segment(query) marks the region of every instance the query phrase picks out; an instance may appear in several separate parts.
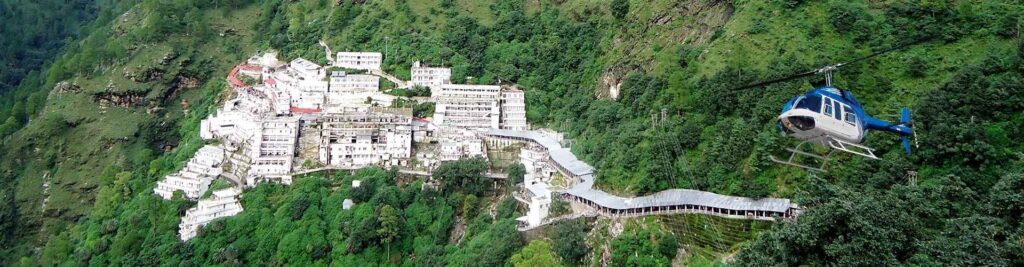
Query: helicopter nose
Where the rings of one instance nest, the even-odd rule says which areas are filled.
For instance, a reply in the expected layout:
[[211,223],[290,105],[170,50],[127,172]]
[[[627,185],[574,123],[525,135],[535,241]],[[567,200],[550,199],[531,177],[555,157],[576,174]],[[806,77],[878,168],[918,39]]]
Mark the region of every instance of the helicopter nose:
[[785,116],[780,118],[780,122],[787,131],[787,132],[794,131],[805,131],[810,130],[815,128],[815,123],[813,118],[806,116]]

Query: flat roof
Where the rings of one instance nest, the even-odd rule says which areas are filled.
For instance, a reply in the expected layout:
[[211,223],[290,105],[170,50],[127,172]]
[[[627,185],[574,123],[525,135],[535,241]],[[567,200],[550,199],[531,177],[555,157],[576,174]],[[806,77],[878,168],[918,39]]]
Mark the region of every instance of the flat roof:
[[315,63],[310,61],[303,58],[297,58],[292,61],[289,63],[293,66],[298,68],[307,69],[317,69],[321,68],[321,66]]
[[241,193],[241,190],[237,188],[231,187],[233,188],[224,189],[212,192],[212,194],[218,198],[228,198],[236,196]]
[[356,56],[361,57],[365,56],[372,57],[382,57],[382,53],[378,52],[338,52],[335,54],[339,57],[344,56]]
[[440,88],[453,89],[483,89],[496,90],[500,90],[500,86],[498,85],[487,85],[465,84],[442,84],[438,86],[442,87]]

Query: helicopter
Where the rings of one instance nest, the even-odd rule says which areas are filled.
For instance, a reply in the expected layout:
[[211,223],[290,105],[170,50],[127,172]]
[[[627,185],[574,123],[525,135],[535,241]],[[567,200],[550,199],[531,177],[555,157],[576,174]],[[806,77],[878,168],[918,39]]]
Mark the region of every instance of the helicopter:
[[[909,108],[902,107],[899,122],[891,122],[876,118],[867,113],[861,103],[856,99],[851,91],[838,88],[832,84],[832,72],[844,66],[898,49],[896,48],[877,53],[846,63],[840,63],[785,77],[738,88],[733,90],[742,90],[814,75],[825,75],[825,84],[812,89],[801,95],[794,96],[783,105],[780,114],[776,119],[778,127],[784,135],[795,138],[801,141],[795,148],[787,148],[791,155],[785,160],[770,156],[771,160],[776,163],[824,173],[832,153],[840,151],[872,159],[878,159],[871,148],[863,144],[869,132],[874,131],[888,132],[900,136],[905,152],[911,154],[911,146],[909,137],[913,137],[916,147],[916,134],[914,130]],[[814,144],[830,149],[826,155],[800,150],[805,144]],[[807,157],[821,161],[821,165],[813,166],[798,162],[799,157]]]

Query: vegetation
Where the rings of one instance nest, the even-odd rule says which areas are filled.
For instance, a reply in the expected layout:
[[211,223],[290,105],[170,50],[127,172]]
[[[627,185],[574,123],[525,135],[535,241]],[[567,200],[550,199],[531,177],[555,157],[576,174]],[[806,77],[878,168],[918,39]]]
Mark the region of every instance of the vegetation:
[[[161,201],[150,193],[157,178],[174,171],[203,143],[197,137],[198,120],[206,116],[225,88],[223,78],[233,65],[259,50],[278,49],[283,58],[303,57],[325,63],[319,39],[340,51],[368,50],[385,52],[384,70],[406,79],[411,61],[439,62],[453,69],[453,83],[514,84],[526,91],[528,120],[535,126],[555,128],[574,140],[572,150],[598,169],[598,187],[621,194],[645,194],[669,188],[686,188],[753,197],[775,196],[795,199],[806,211],[796,222],[775,224],[765,231],[749,227],[738,237],[706,250],[727,253],[741,246],[736,265],[1022,265],[1021,170],[1024,130],[1024,40],[1020,36],[1022,5],[998,1],[609,1],[342,1],[244,1],[146,0],[81,2],[0,1],[3,26],[0,114],[0,234],[0,265],[125,265],[394,264],[496,266],[519,254],[512,263],[548,262],[552,250],[563,264],[577,264],[580,255],[552,240],[549,250],[541,243],[524,246],[515,229],[515,200],[498,202],[494,217],[485,211],[492,202],[485,164],[478,159],[442,165],[434,178],[441,182],[440,192],[421,191],[416,183],[398,186],[387,170],[364,170],[352,176],[307,176],[292,186],[262,185],[243,194],[245,213],[207,226],[195,240],[182,244],[176,237],[178,216],[192,204],[183,200]],[[913,155],[903,155],[895,137],[873,132],[867,142],[883,160],[868,160],[837,153],[828,173],[814,174],[770,164],[767,158],[796,143],[779,135],[774,120],[781,104],[819,81],[795,81],[734,93],[730,88],[848,60],[913,42],[921,43],[849,66],[837,73],[836,85],[853,91],[871,114],[891,120],[902,105],[912,108],[920,144]],[[657,230],[664,221],[638,227],[631,226],[611,243],[611,265],[669,264],[674,239],[687,246],[691,237]],[[414,105],[416,116],[430,116],[433,106]],[[352,178],[370,181],[356,191],[345,186]],[[687,227],[694,232],[729,224],[710,220],[707,227]],[[340,210],[344,197],[360,203],[351,210]],[[121,102],[99,101],[113,96],[130,100]]]
[[551,246],[548,242],[540,240],[531,242],[519,252],[512,256],[511,260],[512,266],[519,267],[555,266],[561,266],[555,254],[551,250]]
[[427,97],[431,96],[430,88],[422,86],[415,86],[409,89],[396,88],[389,90],[387,93],[398,96],[409,97]]
[[667,256],[661,253],[657,244],[664,242],[674,241],[674,238],[667,238],[668,235],[662,235],[648,229],[634,229],[625,232],[613,241],[611,245],[612,247],[611,264],[618,266],[668,266],[675,253]]
[[554,244],[554,251],[560,256],[562,260],[568,263],[575,264],[580,263],[589,250],[584,240],[587,229],[584,221],[578,219],[576,220],[560,222],[555,227],[555,232],[552,236]]

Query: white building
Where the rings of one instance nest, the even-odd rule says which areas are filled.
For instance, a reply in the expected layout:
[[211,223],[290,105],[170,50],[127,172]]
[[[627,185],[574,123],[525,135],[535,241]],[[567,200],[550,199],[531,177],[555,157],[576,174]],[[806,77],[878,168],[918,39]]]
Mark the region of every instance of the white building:
[[426,66],[419,61],[415,61],[412,65],[411,70],[411,77],[410,84],[417,86],[428,86],[426,87],[438,86],[444,84],[449,84],[451,79],[451,68],[433,67]]
[[326,74],[325,70],[319,65],[311,61],[307,60],[303,58],[296,58],[289,63],[287,69],[292,72],[300,78],[304,80],[323,80]]
[[412,118],[410,109],[373,108],[365,112],[361,111],[330,114],[325,114],[319,118],[321,129],[320,161],[327,165],[350,167],[363,167],[373,165],[382,165],[386,166],[407,165],[412,153]]
[[527,130],[528,126],[526,122],[525,99],[523,91],[515,90],[502,90],[500,86],[492,85],[475,85],[443,84],[433,87],[435,91],[432,97],[436,101],[434,119],[437,125],[481,130],[490,128],[494,129]]
[[499,124],[501,129],[523,131],[528,130],[528,125],[526,121],[526,114],[525,95],[523,91],[519,90],[501,90],[500,107],[501,117]]
[[334,98],[342,97],[345,95],[372,92],[377,92],[379,89],[379,76],[360,74],[347,74],[344,72],[336,71],[331,73],[328,91],[329,93],[329,99]]
[[281,117],[264,119],[260,124],[259,136],[250,142],[249,149],[251,163],[247,179],[247,185],[252,186],[262,181],[273,181],[290,184],[291,180],[290,173],[292,169],[293,159],[296,150],[299,126],[298,117]]
[[257,116],[245,107],[245,101],[238,99],[227,101],[223,108],[218,110],[216,114],[212,115],[201,121],[200,130],[200,135],[202,139],[207,140],[217,139],[221,140],[230,148],[236,148],[246,144],[251,140],[260,129]]
[[[326,76],[326,70],[317,64],[305,59],[297,58],[289,63],[286,68],[273,69],[264,74],[264,87],[258,89],[264,93],[269,102],[273,103],[270,107],[280,115],[288,114],[292,111],[301,112],[318,112],[323,108],[329,85]],[[286,103],[289,107],[287,113],[283,107]]]
[[176,173],[168,175],[154,187],[154,192],[165,199],[171,199],[175,191],[182,191],[185,197],[189,199],[196,199],[206,192],[211,182],[222,173],[221,165],[224,160],[224,150],[218,147],[212,146],[204,146],[196,152],[183,169]]
[[520,162],[525,166],[524,184],[528,185],[532,184],[549,182],[552,175],[557,171],[548,162],[549,155],[546,148],[534,144],[530,144],[520,149]]
[[211,198],[207,199],[199,200],[197,206],[186,211],[186,215],[182,217],[179,227],[179,234],[182,241],[186,241],[196,236],[199,228],[216,219],[235,215],[241,212],[243,209],[239,202],[238,197],[242,190],[235,188],[228,189],[220,190],[213,192]]
[[435,140],[435,132],[439,128],[428,119],[414,118],[412,122],[414,142],[431,142]]
[[174,191],[182,191],[186,199],[195,199],[201,196],[209,187],[214,177],[202,175],[192,172],[180,172],[175,174],[167,175],[162,181],[158,182],[157,187],[153,189],[155,193],[165,199],[172,199]]
[[375,70],[380,70],[383,59],[382,53],[376,52],[338,52],[334,60],[334,65],[338,67],[354,69]]
[[485,145],[482,138],[476,132],[472,130],[450,127],[441,127],[436,132],[438,135],[438,142],[440,146],[439,160],[444,161],[452,161],[467,158],[478,157],[486,157]]
[[534,184],[526,185],[526,189],[527,193],[530,198],[529,209],[526,216],[516,219],[519,221],[525,221],[528,226],[539,226],[549,214],[549,209],[552,201],[551,196],[551,192],[548,188],[547,184],[540,183],[538,184]]
[[250,65],[259,66],[266,68],[275,68],[279,67],[284,64],[278,60],[276,52],[269,52],[262,55],[255,55],[249,58],[246,63]]
[[448,126],[471,129],[499,128],[500,112],[499,99],[501,95],[501,87],[494,85],[476,85],[444,84],[437,87],[438,91],[432,96],[436,101],[434,119],[437,126]]

